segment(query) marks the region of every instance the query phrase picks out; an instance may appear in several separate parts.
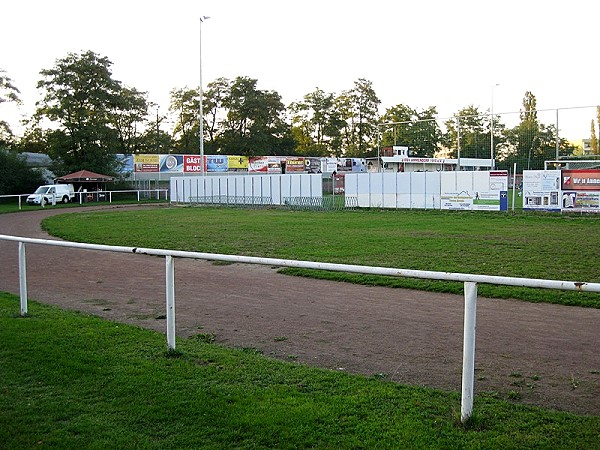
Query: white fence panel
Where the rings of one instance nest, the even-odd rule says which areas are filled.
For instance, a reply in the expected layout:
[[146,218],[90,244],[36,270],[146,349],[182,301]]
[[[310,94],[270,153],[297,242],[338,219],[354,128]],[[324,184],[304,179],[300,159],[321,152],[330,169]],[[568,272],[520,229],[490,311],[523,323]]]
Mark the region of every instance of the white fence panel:
[[411,190],[411,208],[423,209],[426,208],[426,172],[410,172]]
[[383,173],[368,173],[369,180],[370,194],[370,207],[374,207],[379,208],[383,207]]
[[397,173],[383,173],[382,199],[383,207],[386,208],[396,208],[397,177]]
[[427,193],[426,198],[426,209],[441,209],[441,178],[440,173],[434,172],[426,172],[426,189]]
[[276,205],[282,205],[284,201],[283,198],[284,196],[282,192],[281,186],[281,182],[271,182],[270,186],[272,203]]
[[412,193],[411,190],[410,173],[396,173],[397,180],[397,184],[396,205],[397,208],[404,208],[408,209],[411,208],[411,197]]
[[[229,177],[219,177],[219,195],[223,195],[227,196],[230,194],[229,187]],[[231,191],[231,196],[233,196],[233,188]]]
[[357,183],[357,201],[359,207],[371,207],[370,196],[370,174],[364,175],[353,174],[351,175],[346,175],[346,177],[356,177]]

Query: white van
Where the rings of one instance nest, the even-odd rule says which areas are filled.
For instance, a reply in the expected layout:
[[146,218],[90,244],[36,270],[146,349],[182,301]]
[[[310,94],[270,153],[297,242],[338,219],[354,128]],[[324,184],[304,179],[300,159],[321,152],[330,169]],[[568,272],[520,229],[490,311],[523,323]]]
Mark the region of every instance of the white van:
[[32,205],[37,205],[57,203],[58,202],[67,203],[75,199],[74,184],[55,184],[53,185],[46,185],[38,187],[35,192],[27,197],[27,204]]

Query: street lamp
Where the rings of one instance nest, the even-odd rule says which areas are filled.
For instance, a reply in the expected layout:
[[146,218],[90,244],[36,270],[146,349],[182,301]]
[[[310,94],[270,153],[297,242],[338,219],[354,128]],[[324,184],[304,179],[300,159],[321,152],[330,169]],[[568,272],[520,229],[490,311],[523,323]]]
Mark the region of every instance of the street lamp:
[[492,86],[491,114],[491,134],[490,155],[490,159],[491,169],[493,170],[495,169],[494,148],[494,88],[500,85],[497,83]]
[[160,123],[159,116],[159,111],[160,105],[156,104],[157,108],[156,125],[156,152],[158,155],[159,151],[159,131],[160,133],[159,124]]
[[203,130],[203,98],[202,75],[202,23],[211,17],[205,16],[200,16],[199,39],[199,83],[200,81],[199,93],[199,145],[201,164],[201,175],[204,175],[204,153]]

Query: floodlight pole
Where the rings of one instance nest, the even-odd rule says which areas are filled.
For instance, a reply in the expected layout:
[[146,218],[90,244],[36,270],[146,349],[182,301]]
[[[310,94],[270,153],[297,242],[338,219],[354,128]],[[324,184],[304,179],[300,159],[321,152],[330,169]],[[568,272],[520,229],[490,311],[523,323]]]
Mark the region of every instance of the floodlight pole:
[[204,20],[209,19],[209,16],[200,16],[199,39],[199,106],[199,150],[201,162],[200,167],[201,176],[205,174],[204,153],[203,128],[203,92],[202,69],[202,24]]
[[500,85],[497,83],[492,86],[491,112],[491,132],[490,159],[491,169],[493,170],[495,169],[494,150],[494,88]]

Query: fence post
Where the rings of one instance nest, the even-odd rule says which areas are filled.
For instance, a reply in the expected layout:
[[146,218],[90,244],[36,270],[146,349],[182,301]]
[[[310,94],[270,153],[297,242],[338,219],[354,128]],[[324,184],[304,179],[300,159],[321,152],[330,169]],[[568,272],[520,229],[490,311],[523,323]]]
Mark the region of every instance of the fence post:
[[462,393],[461,404],[461,422],[464,423],[471,418],[473,410],[474,386],[475,337],[476,321],[477,286],[477,282],[464,282],[464,295],[465,299],[464,320],[463,353]]
[[166,265],[166,311],[167,333],[167,343],[170,350],[175,350],[175,304],[174,267],[173,258],[171,255],[167,255],[165,259]]
[[19,242],[18,245],[19,269],[19,275],[20,297],[20,312],[21,316],[26,316],[28,311],[27,298],[27,288],[26,265],[26,259],[25,242]]

